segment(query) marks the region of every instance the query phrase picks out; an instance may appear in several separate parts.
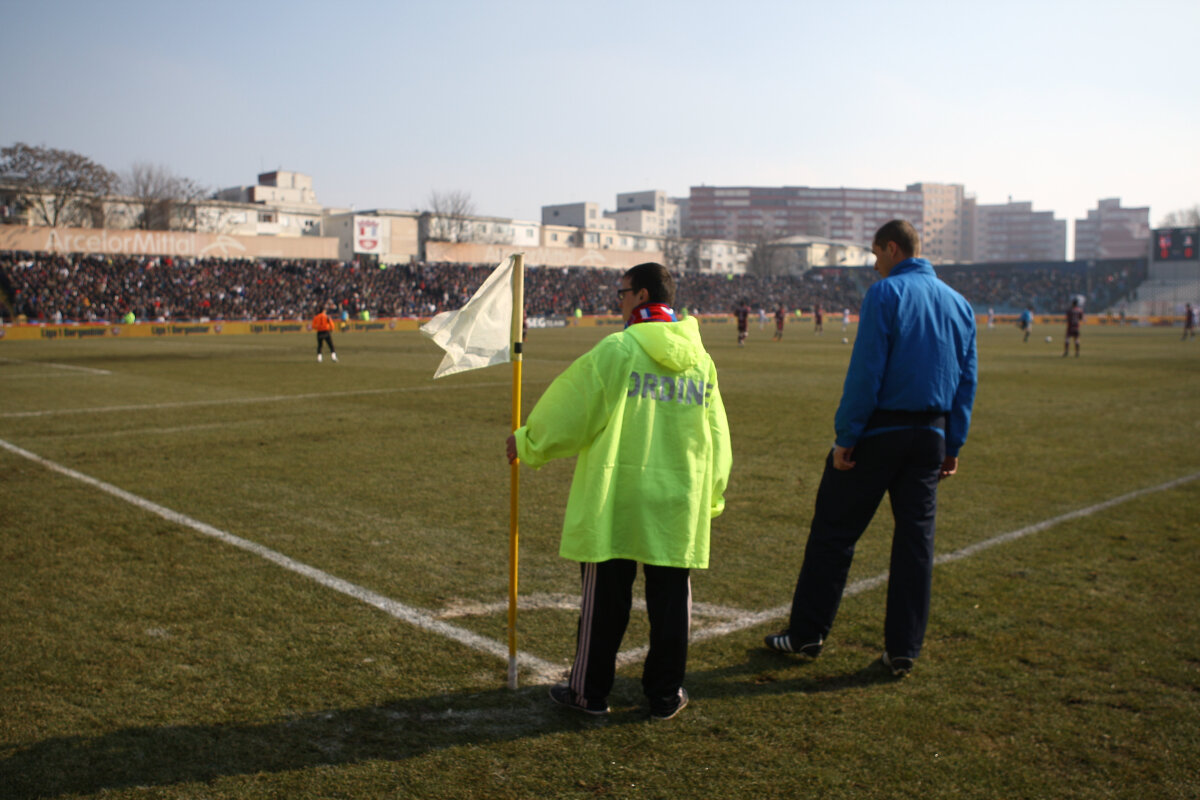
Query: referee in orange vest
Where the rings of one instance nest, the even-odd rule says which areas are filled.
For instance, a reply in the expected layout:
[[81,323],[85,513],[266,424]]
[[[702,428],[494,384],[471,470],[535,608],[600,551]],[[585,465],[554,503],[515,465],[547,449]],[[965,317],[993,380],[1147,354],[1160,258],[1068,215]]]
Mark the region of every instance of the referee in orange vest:
[[338,361],[331,334],[333,327],[333,321],[322,308],[312,320],[312,327],[317,336],[317,361],[322,362],[322,349],[323,343],[328,343],[332,361],[336,363]]

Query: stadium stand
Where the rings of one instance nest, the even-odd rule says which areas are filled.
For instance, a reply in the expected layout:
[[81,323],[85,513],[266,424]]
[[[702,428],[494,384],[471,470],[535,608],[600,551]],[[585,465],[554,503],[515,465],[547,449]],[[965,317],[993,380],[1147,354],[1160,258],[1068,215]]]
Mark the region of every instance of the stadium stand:
[[1097,261],[1063,262],[1025,262],[938,266],[936,270],[940,277],[965,296],[979,313],[991,307],[1000,314],[1018,313],[1029,304],[1038,313],[1059,313],[1069,306],[1069,297],[1080,296],[1085,298],[1084,307],[1090,312],[1100,312],[1136,298],[1137,288],[1146,276],[1146,259],[1112,259]]
[[[422,317],[463,305],[495,266],[419,262],[380,269],[351,262],[271,259],[239,260],[40,254],[0,251],[0,288],[10,303],[0,303],[0,314],[40,322],[116,320],[131,310],[138,319],[164,321],[306,319],[318,303],[334,303],[347,316]],[[1060,312],[1074,295],[1084,295],[1088,311],[1101,311],[1122,300],[1135,298],[1137,286],[1145,277],[1145,260],[1090,261],[937,266],[938,274],[967,298],[981,314],[990,306],[1000,313],[1012,313],[1030,303],[1040,313]],[[816,268],[799,276],[707,275],[685,274],[679,282],[677,305],[694,313],[724,314],[743,301],[756,308],[810,311],[816,305],[835,313],[846,307],[857,312],[863,294],[876,277],[869,268]],[[614,314],[617,309],[614,271],[583,267],[528,268],[526,275],[527,315]]]

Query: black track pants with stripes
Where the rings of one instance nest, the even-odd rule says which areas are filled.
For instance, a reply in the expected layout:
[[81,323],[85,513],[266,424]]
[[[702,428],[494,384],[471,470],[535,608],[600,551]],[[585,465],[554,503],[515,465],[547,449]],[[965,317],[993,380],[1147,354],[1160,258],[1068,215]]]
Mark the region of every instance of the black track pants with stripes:
[[[632,601],[632,588],[639,564],[633,560],[615,559],[597,563],[582,563],[582,603],[577,640],[577,649],[569,683],[576,696],[592,701],[606,701],[613,685],[616,659],[628,623]],[[652,707],[667,706],[674,702],[685,675],[691,612],[690,570],[682,568],[647,565],[643,567],[645,579],[647,612],[650,624],[650,648],[644,664],[642,680],[643,690]]]

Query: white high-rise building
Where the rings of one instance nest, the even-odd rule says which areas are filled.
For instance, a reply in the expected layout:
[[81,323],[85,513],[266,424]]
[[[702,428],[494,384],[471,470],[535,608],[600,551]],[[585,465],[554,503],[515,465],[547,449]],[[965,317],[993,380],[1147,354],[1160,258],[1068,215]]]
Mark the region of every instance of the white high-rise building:
[[1112,258],[1138,258],[1147,256],[1150,240],[1149,207],[1122,208],[1120,198],[1100,199],[1097,209],[1087,211],[1087,218],[1075,220],[1075,260],[1086,260]]
[[664,236],[679,236],[682,232],[680,207],[670,199],[665,191],[659,190],[617,194],[617,210],[603,214],[608,218],[613,219],[618,230],[622,230]]
[[968,263],[1028,261],[1064,261],[1066,257],[1066,220],[1055,220],[1053,211],[1034,211],[1030,202],[1009,202],[1005,204],[979,204],[973,197],[964,200],[964,223],[967,241],[963,261]]
[[923,202],[923,226],[921,248],[921,255],[935,264],[947,264],[962,263],[966,244],[964,225],[964,188],[962,184],[917,183],[906,187],[909,192],[920,192]]

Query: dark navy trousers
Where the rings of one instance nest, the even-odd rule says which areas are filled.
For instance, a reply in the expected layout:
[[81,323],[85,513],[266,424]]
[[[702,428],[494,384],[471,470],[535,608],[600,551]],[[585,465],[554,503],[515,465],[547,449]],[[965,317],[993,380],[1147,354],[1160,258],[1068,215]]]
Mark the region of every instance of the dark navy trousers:
[[332,337],[330,331],[317,331],[317,352],[319,356],[322,351],[322,347],[323,343],[328,345],[331,353],[335,352]]
[[802,566],[793,597],[789,629],[794,645],[824,640],[833,625],[858,540],[871,521],[885,492],[889,495],[895,523],[889,571],[885,625],[885,645],[889,656],[915,658],[919,655],[928,620],[931,593],[937,489],[940,469],[945,457],[945,439],[936,431],[925,428],[909,428],[878,433],[859,440],[850,459],[857,463],[852,470],[840,471],[832,467],[832,452],[827,457]]
[[[625,558],[596,563],[581,563],[582,601],[575,658],[569,680],[570,688],[578,695],[592,701],[606,700],[614,683],[617,654],[628,623],[632,602],[632,589],[639,563]],[[683,568],[646,565],[644,569],[647,612],[650,625],[649,651],[644,663],[642,679],[643,690],[652,708],[665,708],[675,702],[685,674],[690,627],[691,603],[690,570]]]

